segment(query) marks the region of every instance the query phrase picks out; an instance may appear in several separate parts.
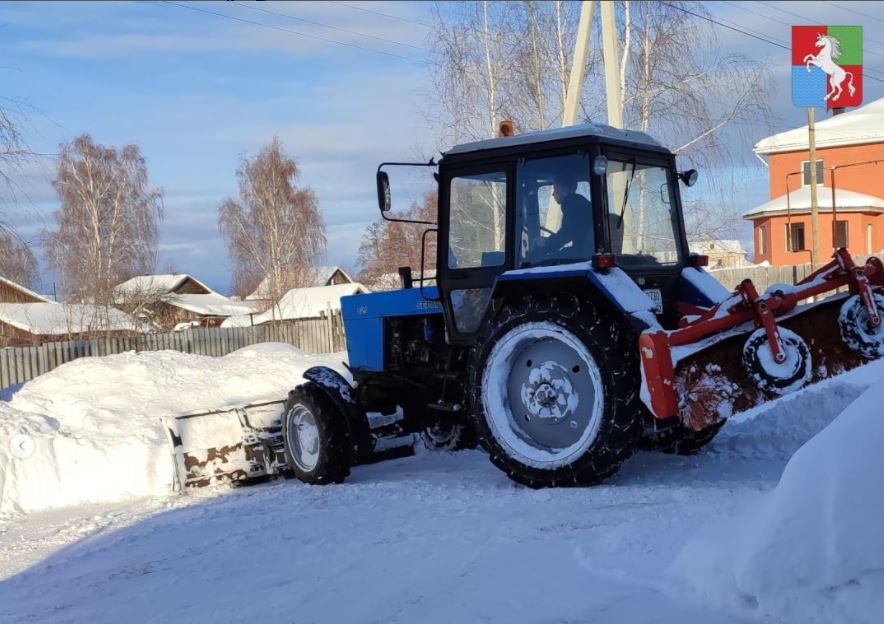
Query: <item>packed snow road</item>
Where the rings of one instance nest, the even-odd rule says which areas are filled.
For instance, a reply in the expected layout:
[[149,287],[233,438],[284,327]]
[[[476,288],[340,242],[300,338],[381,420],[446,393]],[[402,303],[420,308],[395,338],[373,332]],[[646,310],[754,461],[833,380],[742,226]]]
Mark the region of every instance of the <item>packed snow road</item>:
[[[884,378],[884,365],[879,363],[808,389],[729,423],[707,451],[690,458],[640,452],[612,480],[599,487],[535,491],[510,483],[479,451],[455,454],[420,453],[414,457],[356,468],[345,485],[313,487],[286,480],[248,488],[218,488],[185,496],[158,496],[26,514],[7,514],[0,527],[0,622],[220,622],[246,618],[269,622],[704,622],[880,622],[884,606],[870,597],[884,581],[884,555],[869,564],[856,552],[879,547],[857,527],[838,547],[837,570],[847,569],[844,579],[809,568],[829,585],[821,589],[794,576],[795,566],[830,566],[832,558],[764,556],[741,526],[741,517],[774,518],[764,526],[768,541],[778,534],[776,505],[785,500],[808,516],[807,500],[833,534],[839,534],[839,510],[828,507],[830,501],[865,499],[847,519],[854,522],[858,514],[874,524],[884,511],[884,490],[878,477],[864,481],[865,464],[854,468],[862,473],[836,472],[835,484],[818,479],[819,489],[802,487],[805,497],[775,487],[792,455],[811,438],[822,448],[833,419],[849,406],[859,405],[863,416],[884,400],[884,392],[865,389]],[[777,589],[793,599],[784,603],[739,585],[737,574],[778,579]],[[833,544],[808,529],[790,543],[799,553],[829,550]],[[880,455],[884,435],[852,428],[876,444],[859,457]],[[734,543],[745,550],[741,569],[730,564]],[[803,465],[834,461],[821,452],[804,459]]]

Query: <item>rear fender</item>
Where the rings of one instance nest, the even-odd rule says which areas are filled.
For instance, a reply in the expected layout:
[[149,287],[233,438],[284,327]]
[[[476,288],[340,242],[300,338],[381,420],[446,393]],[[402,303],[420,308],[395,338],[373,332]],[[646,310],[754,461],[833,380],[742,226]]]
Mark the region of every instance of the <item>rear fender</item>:
[[342,375],[333,369],[325,366],[315,366],[302,373],[304,378],[316,384],[336,406],[344,416],[350,436],[354,460],[360,462],[368,458],[373,451],[373,447],[368,420],[364,410],[358,401],[350,384]]
[[493,297],[495,301],[513,297],[529,296],[538,292],[572,294],[586,298],[594,304],[610,313],[621,316],[636,336],[646,329],[660,328],[654,312],[654,304],[632,279],[621,268],[595,269],[588,263],[580,263],[573,265],[567,265],[510,271],[503,274],[496,281]]

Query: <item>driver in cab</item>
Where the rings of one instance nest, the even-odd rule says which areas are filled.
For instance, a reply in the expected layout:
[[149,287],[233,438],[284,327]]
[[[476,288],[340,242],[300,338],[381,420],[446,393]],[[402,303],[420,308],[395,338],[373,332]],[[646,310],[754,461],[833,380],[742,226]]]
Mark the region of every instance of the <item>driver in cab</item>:
[[568,247],[568,257],[577,260],[588,259],[592,253],[593,214],[590,201],[582,195],[577,193],[578,180],[575,176],[567,174],[559,174],[554,178],[553,191],[553,197],[561,208],[562,217],[561,226],[558,231],[545,238],[540,236],[535,242],[536,246],[546,255],[554,255]]

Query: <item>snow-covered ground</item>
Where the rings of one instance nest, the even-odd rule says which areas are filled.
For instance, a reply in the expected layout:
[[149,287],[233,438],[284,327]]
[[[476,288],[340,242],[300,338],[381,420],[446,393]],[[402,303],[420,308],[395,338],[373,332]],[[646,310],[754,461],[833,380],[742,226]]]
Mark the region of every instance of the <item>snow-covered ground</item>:
[[[0,522],[0,622],[223,622],[244,619],[272,622],[737,622],[881,622],[884,606],[873,598],[884,582],[884,550],[874,538],[884,512],[881,414],[884,363],[880,361],[734,418],[706,451],[688,458],[641,452],[613,480],[594,488],[535,491],[512,484],[478,452],[419,455],[355,469],[345,485],[313,487],[287,480],[246,488],[218,488],[185,496],[161,495],[30,513],[8,513]],[[73,402],[68,385],[27,383],[6,410],[41,416],[80,405],[84,418],[93,416],[88,401],[99,400],[96,415],[131,408],[136,424],[153,400],[170,409],[211,397],[215,404],[257,398],[251,384],[274,384],[272,377],[286,373],[289,385],[301,372],[280,372],[286,366],[307,367],[293,354],[275,370],[233,384],[216,382],[216,392],[190,398],[190,385],[175,378],[162,398],[127,389],[125,372],[101,382],[118,388],[113,398],[83,396]],[[193,378],[212,377],[210,364]]]

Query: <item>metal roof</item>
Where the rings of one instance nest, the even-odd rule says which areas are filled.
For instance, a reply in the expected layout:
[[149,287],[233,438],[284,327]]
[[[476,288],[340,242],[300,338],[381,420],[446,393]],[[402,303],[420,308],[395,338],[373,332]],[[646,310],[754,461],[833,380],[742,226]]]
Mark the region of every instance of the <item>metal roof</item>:
[[[788,210],[794,213],[801,212],[806,212],[811,209],[810,186],[804,186],[789,193],[787,205],[787,198],[784,194],[747,211],[743,215],[744,219],[750,220],[763,216],[778,214],[786,214]],[[874,196],[843,189],[836,189],[835,203],[839,212],[867,211],[872,212],[884,212],[884,199]],[[831,188],[818,184],[818,208],[824,212],[831,212],[832,204]]]
[[[862,144],[884,142],[884,97],[854,110],[818,121],[815,125],[815,136],[816,149]],[[808,126],[804,126],[776,134],[760,140],[754,147],[755,154],[771,154],[794,151],[808,150]]]
[[663,147],[660,143],[645,133],[639,131],[618,129],[607,125],[591,123],[583,124],[526,133],[508,137],[495,138],[461,144],[453,147],[445,155],[461,154],[478,151],[546,142],[556,140],[578,138],[600,138],[631,142],[656,147]]

